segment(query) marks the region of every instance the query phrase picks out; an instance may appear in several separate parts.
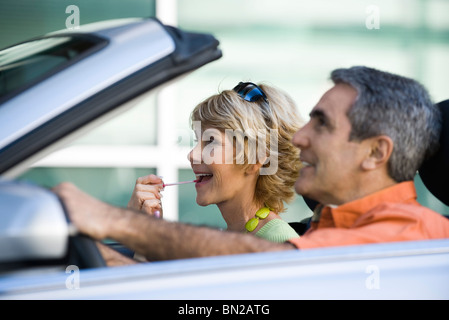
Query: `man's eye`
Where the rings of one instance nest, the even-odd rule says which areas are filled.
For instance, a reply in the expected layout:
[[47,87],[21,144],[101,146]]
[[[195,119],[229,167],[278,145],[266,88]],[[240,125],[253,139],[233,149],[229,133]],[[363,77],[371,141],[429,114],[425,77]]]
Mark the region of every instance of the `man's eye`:
[[316,128],[320,128],[326,126],[326,122],[324,118],[320,117],[315,117],[314,120],[314,124]]
[[320,117],[318,117],[317,120],[319,126],[325,126],[327,124],[325,120],[326,119],[324,119]]

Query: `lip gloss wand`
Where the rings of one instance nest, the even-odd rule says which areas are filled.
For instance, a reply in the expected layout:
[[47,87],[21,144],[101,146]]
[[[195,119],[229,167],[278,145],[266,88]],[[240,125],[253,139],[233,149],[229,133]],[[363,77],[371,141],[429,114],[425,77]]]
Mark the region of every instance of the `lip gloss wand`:
[[163,184],[163,188],[165,188],[167,186],[171,186],[185,184],[191,183],[195,183],[199,180],[195,180],[191,181],[186,181],[171,183]]
[[[170,183],[165,184],[164,182],[162,185],[164,189],[167,186],[171,186],[184,184],[193,183],[197,182],[199,180],[194,180],[192,181],[184,181],[180,182]],[[155,216],[158,218],[160,218],[160,212],[158,209],[155,213]]]

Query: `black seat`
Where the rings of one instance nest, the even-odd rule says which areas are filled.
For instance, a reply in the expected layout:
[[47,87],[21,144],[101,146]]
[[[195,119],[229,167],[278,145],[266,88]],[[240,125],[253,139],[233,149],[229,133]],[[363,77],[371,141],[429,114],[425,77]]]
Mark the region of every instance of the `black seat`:
[[419,170],[419,174],[424,184],[429,191],[444,204],[449,206],[449,189],[447,186],[447,181],[449,181],[449,99],[436,104],[440,107],[442,112],[443,124],[440,139],[440,147],[437,153],[431,158],[425,161]]

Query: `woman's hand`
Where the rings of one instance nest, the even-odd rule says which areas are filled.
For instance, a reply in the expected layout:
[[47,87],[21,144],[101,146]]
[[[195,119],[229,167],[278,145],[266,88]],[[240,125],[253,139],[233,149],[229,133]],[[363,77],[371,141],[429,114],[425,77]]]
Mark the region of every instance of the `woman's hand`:
[[160,218],[162,218],[163,214],[161,200],[162,196],[160,192],[163,188],[163,182],[161,178],[153,174],[151,174],[146,176],[140,177],[136,180],[136,182],[131,198],[128,203],[128,207],[136,210],[145,212],[147,214]]

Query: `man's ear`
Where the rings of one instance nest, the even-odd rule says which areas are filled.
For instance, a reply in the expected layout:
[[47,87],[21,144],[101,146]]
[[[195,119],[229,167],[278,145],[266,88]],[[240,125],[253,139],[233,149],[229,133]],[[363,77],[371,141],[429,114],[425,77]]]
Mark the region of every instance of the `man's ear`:
[[386,164],[390,158],[391,154],[393,150],[393,146],[394,144],[391,138],[385,135],[381,135],[379,136],[373,137],[366,140],[368,144],[368,154],[362,163],[362,168],[366,170],[372,170]]

